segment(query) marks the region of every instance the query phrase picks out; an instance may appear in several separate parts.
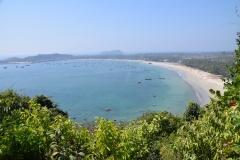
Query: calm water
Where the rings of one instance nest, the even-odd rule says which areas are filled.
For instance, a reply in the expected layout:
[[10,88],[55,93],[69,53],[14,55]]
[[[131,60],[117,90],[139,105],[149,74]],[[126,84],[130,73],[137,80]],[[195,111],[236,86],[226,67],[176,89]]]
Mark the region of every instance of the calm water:
[[[198,103],[198,100],[194,90],[175,72],[149,64],[125,61],[95,60],[76,60],[72,61],[68,61],[48,62],[32,64],[28,66],[25,64],[10,64],[0,65],[0,92],[10,88],[14,89],[19,93],[33,97],[37,94],[43,94],[52,97],[53,100],[58,103],[61,109],[67,110],[71,118],[76,117],[75,121],[82,121],[86,117],[89,121],[93,120],[96,116],[110,119],[123,120],[135,119],[136,117],[149,110],[154,110],[159,111],[168,110],[174,114],[183,113],[187,104],[188,99]],[[108,112],[104,111],[107,108],[112,110]],[[153,79],[151,80],[144,80],[146,79]]]

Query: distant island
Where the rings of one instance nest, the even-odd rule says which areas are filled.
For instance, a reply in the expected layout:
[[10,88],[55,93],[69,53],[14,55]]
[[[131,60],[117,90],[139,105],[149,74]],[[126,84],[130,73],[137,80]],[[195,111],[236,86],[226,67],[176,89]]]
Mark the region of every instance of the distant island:
[[66,60],[74,59],[76,58],[72,55],[66,54],[53,53],[55,54],[39,54],[35,56],[29,56],[24,58],[12,57],[5,60],[0,61],[0,63],[36,63],[49,61],[53,61]]
[[119,50],[114,50],[110,51],[104,51],[95,56],[95,55],[90,56],[86,55],[80,56],[76,56],[68,54],[61,54],[57,53],[49,54],[39,54],[35,56],[28,56],[24,58],[15,57],[11,57],[4,60],[1,60],[0,63],[4,64],[9,63],[37,63],[51,61],[71,60],[76,59],[84,59],[95,58],[99,59],[116,58],[123,58],[123,57],[119,57],[119,55],[123,55],[122,56],[125,54],[121,51]]

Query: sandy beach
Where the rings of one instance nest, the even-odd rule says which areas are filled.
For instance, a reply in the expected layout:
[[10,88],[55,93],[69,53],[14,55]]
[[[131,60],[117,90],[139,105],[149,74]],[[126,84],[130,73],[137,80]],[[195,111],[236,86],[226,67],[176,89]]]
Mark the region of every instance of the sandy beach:
[[146,63],[150,63],[153,65],[162,67],[167,68],[178,73],[183,79],[184,80],[191,85],[196,92],[197,95],[202,106],[209,103],[210,101],[210,97],[214,97],[214,95],[210,94],[209,89],[212,89],[221,91],[222,94],[223,92],[223,82],[220,78],[220,76],[212,74],[193,68],[188,67],[178,64],[174,63],[162,62],[156,62],[142,61],[140,62]]

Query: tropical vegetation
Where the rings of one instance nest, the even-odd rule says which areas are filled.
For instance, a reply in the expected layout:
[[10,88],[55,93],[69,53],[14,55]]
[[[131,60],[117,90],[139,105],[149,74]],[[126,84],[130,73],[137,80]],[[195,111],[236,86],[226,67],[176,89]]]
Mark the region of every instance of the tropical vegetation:
[[228,70],[226,66],[231,64],[234,61],[231,58],[229,59],[224,60],[226,61],[220,61],[216,59],[185,59],[181,61],[181,65],[182,64],[186,66],[199,69],[216,75],[221,75],[223,77],[229,77]]

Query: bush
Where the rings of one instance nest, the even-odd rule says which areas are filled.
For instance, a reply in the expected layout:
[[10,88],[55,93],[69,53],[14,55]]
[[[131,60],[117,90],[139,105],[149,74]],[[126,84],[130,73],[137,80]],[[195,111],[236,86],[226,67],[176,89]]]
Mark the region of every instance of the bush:
[[200,115],[201,111],[201,108],[199,104],[191,102],[192,101],[189,101],[186,110],[183,115],[183,119],[188,122],[190,122],[194,120],[197,120]]

